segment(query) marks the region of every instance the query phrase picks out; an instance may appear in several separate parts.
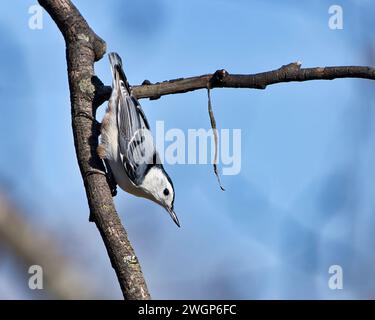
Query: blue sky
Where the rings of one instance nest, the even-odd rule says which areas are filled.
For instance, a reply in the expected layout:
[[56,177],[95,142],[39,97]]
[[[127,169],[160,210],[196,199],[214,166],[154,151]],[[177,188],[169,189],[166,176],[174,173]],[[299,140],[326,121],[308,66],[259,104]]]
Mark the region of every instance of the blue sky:
[[[373,298],[375,279],[371,273],[375,263],[373,256],[374,198],[374,108],[373,83],[365,80],[343,79],[332,81],[319,81],[273,85],[264,90],[216,89],[211,93],[218,128],[240,128],[242,132],[242,170],[238,175],[221,177],[226,191],[220,192],[211,165],[165,165],[177,189],[175,207],[183,228],[177,229],[161,207],[119,191],[115,201],[120,215],[141,262],[153,298],[269,298]],[[278,68],[282,65],[299,60],[303,67],[338,65],[373,65],[373,23],[371,19],[375,6],[371,1],[340,1],[344,11],[344,30],[328,29],[330,1],[187,1],[158,0],[93,2],[86,0],[75,0],[76,5],[92,27],[107,42],[108,52],[117,51],[123,58],[126,74],[131,84],[138,84],[147,79],[153,82],[208,73],[224,67],[229,73],[254,73]],[[11,2],[2,7],[0,68],[3,76],[0,85],[4,119],[0,128],[1,135],[0,182],[25,212],[31,222],[50,231],[64,243],[66,252],[91,274],[103,297],[121,298],[121,293],[95,226],[88,223],[88,207],[75,156],[71,129],[70,106],[63,37],[45,12],[42,30],[29,30],[28,25],[28,9],[35,1]],[[202,90],[180,95],[167,96],[155,101],[141,100],[143,107],[153,129],[157,120],[163,120],[167,129],[209,128],[206,92]],[[19,272],[10,271],[16,262],[9,254],[8,263],[0,263],[0,297],[30,298],[34,295],[26,289]],[[334,264],[342,265],[344,272],[344,290],[333,291],[328,288],[328,267]],[[108,85],[112,81],[107,57],[95,64],[96,74]],[[99,121],[103,114],[104,104],[98,115]]]

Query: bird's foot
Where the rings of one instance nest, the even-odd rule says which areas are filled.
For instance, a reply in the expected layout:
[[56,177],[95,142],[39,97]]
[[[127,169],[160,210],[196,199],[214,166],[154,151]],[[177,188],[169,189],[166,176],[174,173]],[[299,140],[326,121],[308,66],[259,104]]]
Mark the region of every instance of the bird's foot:
[[[92,168],[92,169],[87,170],[84,176],[85,180],[91,175],[96,174],[100,174],[105,176],[111,192],[112,197],[116,196],[117,194],[117,185],[114,178],[111,170],[109,168],[109,172],[107,172],[97,169]],[[94,217],[92,212],[90,212],[89,216],[89,220],[90,222],[94,222]]]
[[107,161],[108,160],[104,160],[107,172],[106,178],[111,191],[112,197],[115,197],[117,194],[117,183],[114,176],[109,164]]
[[75,114],[75,117],[84,117],[92,121],[94,126],[95,130],[100,133],[101,129],[101,123],[95,119],[96,118],[86,112],[82,111],[80,111]]
[[110,189],[111,193],[113,197],[117,195],[117,184],[114,177],[109,165],[108,166],[106,162],[107,172],[93,168],[88,170],[85,174],[85,179],[87,179],[87,177],[93,174],[100,174],[105,176]]

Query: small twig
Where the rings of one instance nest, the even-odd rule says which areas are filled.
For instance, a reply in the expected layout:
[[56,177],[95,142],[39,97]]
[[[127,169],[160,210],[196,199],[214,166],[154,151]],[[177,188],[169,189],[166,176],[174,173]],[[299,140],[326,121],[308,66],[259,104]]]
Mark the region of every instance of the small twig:
[[217,178],[221,190],[225,191],[225,190],[222,185],[219,174],[218,173],[217,167],[218,147],[218,137],[216,125],[216,122],[213,111],[212,106],[210,94],[210,89],[211,88],[207,87],[208,101],[208,109],[210,120],[210,121],[214,136],[214,159],[213,164],[214,172]]
[[218,136],[215,117],[213,111],[211,97],[210,93],[212,85],[213,86],[217,82],[219,82],[223,80],[223,79],[227,74],[228,73],[224,70],[217,70],[207,84],[208,105],[208,109],[210,120],[210,121],[214,136],[214,159],[213,164],[214,172],[217,178],[220,187],[222,191],[226,191],[225,190],[222,185],[219,173],[218,172],[217,166],[218,150]]

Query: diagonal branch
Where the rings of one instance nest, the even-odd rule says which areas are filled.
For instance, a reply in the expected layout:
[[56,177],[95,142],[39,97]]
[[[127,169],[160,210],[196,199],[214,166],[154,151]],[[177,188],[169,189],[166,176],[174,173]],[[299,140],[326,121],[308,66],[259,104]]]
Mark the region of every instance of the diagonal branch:
[[73,134],[77,158],[84,183],[90,211],[90,217],[96,224],[102,237],[125,299],[149,299],[150,297],[141,269],[125,230],[115,209],[111,193],[105,176],[99,172],[104,172],[103,164],[96,153],[98,141],[98,131],[94,120],[96,109],[102,101],[97,95],[103,85],[94,73],[94,62],[102,58],[106,50],[105,42],[95,34],[70,0],[39,0],[40,5],[46,9],[59,28],[65,39],[71,104]]
[[[300,62],[296,62],[285,65],[278,69],[266,72],[254,74],[230,74],[225,70],[219,70],[212,74],[208,74],[194,77],[176,79],[152,84],[146,79],[142,85],[133,86],[133,92],[139,99],[144,98],[157,99],[165,95],[184,93],[207,88],[209,82],[211,88],[241,88],[264,89],[269,85],[288,82],[298,82],[314,80],[331,80],[341,78],[358,78],[375,80],[375,68],[371,67],[353,66],[324,67],[308,68],[301,68]],[[100,96],[105,100],[108,100],[111,92],[111,88],[105,85],[101,90]]]

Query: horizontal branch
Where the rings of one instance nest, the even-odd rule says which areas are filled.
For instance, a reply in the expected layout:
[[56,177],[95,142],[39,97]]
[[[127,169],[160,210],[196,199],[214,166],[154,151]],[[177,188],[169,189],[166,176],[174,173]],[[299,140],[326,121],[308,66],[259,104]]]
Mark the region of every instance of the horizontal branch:
[[[212,74],[208,74],[194,77],[176,79],[152,84],[146,79],[142,85],[133,86],[133,92],[139,99],[144,98],[157,99],[164,95],[183,93],[206,88],[241,88],[264,89],[269,85],[294,81],[298,82],[314,80],[331,80],[341,78],[358,78],[375,80],[375,68],[363,66],[345,66],[329,67],[301,68],[300,62],[294,62],[275,70],[254,74],[242,75],[244,74],[230,74],[225,70],[219,70]],[[111,87],[105,85],[100,92],[104,100],[108,100],[111,92]]]

